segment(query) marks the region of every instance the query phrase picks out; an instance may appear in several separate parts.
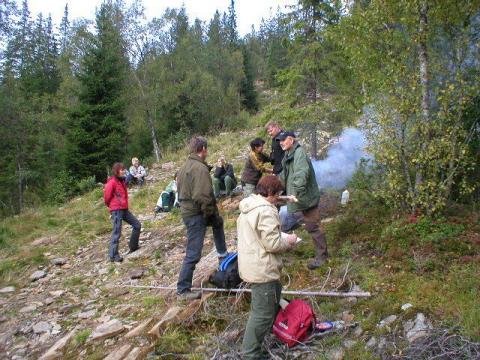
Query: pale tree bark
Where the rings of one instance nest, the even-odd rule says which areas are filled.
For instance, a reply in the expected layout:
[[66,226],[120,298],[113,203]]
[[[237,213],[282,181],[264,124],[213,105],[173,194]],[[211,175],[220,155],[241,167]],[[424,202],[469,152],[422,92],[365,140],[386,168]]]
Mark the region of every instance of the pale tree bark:
[[[430,107],[429,84],[429,71],[428,60],[427,43],[428,21],[428,5],[427,0],[420,0],[418,12],[419,20],[419,28],[418,26],[419,34],[418,52],[419,70],[419,74],[421,93],[422,121],[427,128],[430,121]],[[415,178],[415,196],[418,196],[419,187],[423,182],[423,178],[422,169],[417,166]],[[422,138],[424,142],[422,146],[422,150],[426,150],[426,145],[430,138],[431,134],[427,132],[426,137],[419,134],[421,140]],[[412,213],[416,211],[416,209],[412,209]]]

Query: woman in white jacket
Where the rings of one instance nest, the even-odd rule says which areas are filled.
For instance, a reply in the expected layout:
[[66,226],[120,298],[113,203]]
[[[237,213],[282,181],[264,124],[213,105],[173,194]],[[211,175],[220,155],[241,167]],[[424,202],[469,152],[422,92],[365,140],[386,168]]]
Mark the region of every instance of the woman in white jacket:
[[278,311],[281,292],[281,285],[280,281],[282,262],[279,253],[286,251],[295,246],[298,237],[294,234],[281,237],[279,214],[275,205],[278,201],[278,197],[284,189],[282,184],[277,177],[270,175],[262,177],[256,187],[256,193],[240,202],[240,209],[241,213],[237,221],[238,245],[238,261],[240,277],[246,282],[251,283],[252,294],[251,309],[242,344],[242,354],[244,359],[258,359],[262,357],[262,345],[264,338],[271,330],[276,315]]

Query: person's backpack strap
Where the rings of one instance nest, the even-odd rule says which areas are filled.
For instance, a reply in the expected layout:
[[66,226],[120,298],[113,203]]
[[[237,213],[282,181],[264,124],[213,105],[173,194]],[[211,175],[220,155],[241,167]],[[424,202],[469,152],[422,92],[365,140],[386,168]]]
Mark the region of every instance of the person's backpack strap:
[[237,252],[232,252],[234,253],[229,254],[222,262],[219,267],[219,271],[226,271],[227,268],[229,264],[237,258],[238,254]]

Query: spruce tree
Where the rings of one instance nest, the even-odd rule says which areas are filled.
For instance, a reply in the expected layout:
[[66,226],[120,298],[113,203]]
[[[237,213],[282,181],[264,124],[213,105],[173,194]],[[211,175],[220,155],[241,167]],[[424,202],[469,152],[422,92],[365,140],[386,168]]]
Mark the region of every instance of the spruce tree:
[[257,111],[258,109],[257,95],[254,84],[255,78],[255,71],[252,64],[251,59],[251,55],[246,46],[242,46],[243,64],[244,79],[242,81],[240,88],[240,92],[242,99],[242,104],[247,110],[252,111]]
[[117,22],[119,9],[110,2],[105,2],[101,6],[96,18],[96,24],[97,34],[94,40],[94,44],[84,58],[79,78],[81,85],[78,105],[70,115],[70,125],[67,135],[66,164],[73,176],[79,179],[94,175],[97,181],[102,181],[106,179],[108,169],[113,162],[121,160],[125,156],[126,136],[126,119],[124,113],[124,101],[122,93],[126,76],[127,63],[120,29]]

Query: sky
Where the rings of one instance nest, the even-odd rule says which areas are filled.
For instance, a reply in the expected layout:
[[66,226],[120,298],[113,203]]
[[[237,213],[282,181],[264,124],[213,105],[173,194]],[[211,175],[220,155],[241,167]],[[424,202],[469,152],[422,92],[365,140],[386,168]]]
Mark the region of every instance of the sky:
[[[217,9],[221,12],[227,11],[231,0],[142,0],[146,10],[145,12],[148,19],[161,16],[167,7],[174,8],[179,8],[184,4],[191,22],[197,17],[206,22],[210,20]],[[297,0],[235,0],[238,31],[242,36],[250,32],[252,23],[257,30],[262,18],[267,19],[271,14],[275,13],[278,7],[284,10],[286,5],[293,5],[297,3]],[[95,9],[101,4],[102,0],[29,0],[29,6],[32,17],[41,12],[46,16],[51,15],[56,25],[59,24],[63,15],[65,4],[67,1],[69,8],[69,16],[70,20],[80,17],[84,17],[90,19],[94,19],[95,15]],[[125,0],[128,5],[132,0]]]

